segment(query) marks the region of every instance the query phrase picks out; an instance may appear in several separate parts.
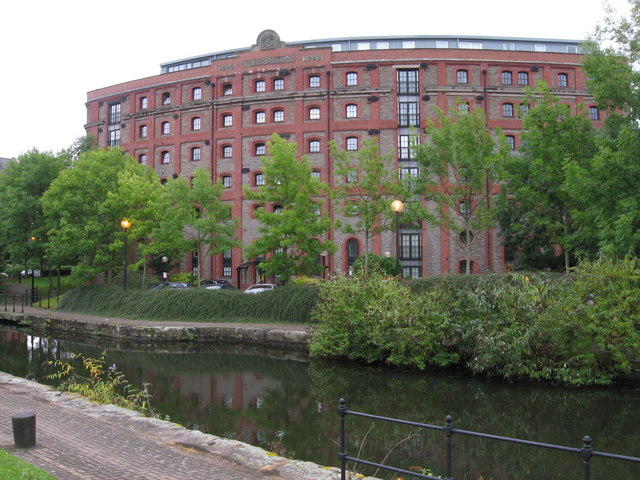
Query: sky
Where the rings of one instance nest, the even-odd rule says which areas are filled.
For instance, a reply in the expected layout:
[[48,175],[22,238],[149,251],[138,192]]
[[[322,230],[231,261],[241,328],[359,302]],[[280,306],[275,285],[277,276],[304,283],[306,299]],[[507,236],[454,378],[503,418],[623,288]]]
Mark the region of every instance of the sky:
[[[107,2],[91,0],[23,0],[4,3],[0,10],[0,157],[13,158],[34,148],[55,153],[68,147],[85,132],[87,92],[123,82],[159,74],[161,63],[208,53],[252,46],[262,30],[274,29],[283,41],[317,40],[340,37],[426,35],[495,36],[581,40],[586,38],[604,17],[605,5],[602,0],[460,0],[454,1],[406,0],[396,3],[350,0],[293,1],[239,0],[235,2],[216,0],[111,0]],[[620,17],[629,10],[627,0],[608,0]]]

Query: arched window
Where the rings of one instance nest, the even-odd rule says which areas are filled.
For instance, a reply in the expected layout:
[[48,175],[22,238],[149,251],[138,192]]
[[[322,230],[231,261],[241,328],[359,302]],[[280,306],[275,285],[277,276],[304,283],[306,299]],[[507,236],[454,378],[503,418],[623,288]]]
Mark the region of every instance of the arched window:
[[557,76],[557,86],[562,87],[567,87],[568,85],[568,75],[565,73],[559,73]]
[[273,121],[276,122],[284,122],[284,110],[279,109],[273,111]]
[[233,124],[233,116],[230,114],[223,114],[222,117],[222,125],[225,127],[231,127]]
[[262,155],[266,155],[266,145],[263,143],[256,143],[255,146],[255,155],[259,156]]
[[309,152],[312,153],[319,153],[320,151],[320,141],[315,139],[309,141]]
[[309,78],[309,87],[312,88],[316,88],[320,87],[320,76],[318,75],[311,75]]
[[267,122],[266,121],[266,113],[263,111],[259,111],[255,113],[255,123],[259,124]]
[[222,94],[225,96],[234,94],[233,93],[233,89],[232,84],[228,83],[227,83],[223,85],[222,90]]
[[201,100],[202,98],[202,90],[200,87],[196,87],[192,89],[192,100],[196,101],[197,100]]
[[171,100],[170,93],[166,92],[165,91],[162,95],[162,105],[169,105],[171,104]]
[[191,150],[191,161],[197,161],[201,160],[201,148],[199,147],[193,147]]
[[347,262],[349,267],[351,267],[360,255],[360,245],[358,239],[353,238],[348,240],[346,250],[347,248]]
[[167,151],[162,151],[161,154],[161,162],[162,164],[166,164],[170,163],[170,153]]
[[284,90],[284,79],[280,78],[276,78],[273,82],[273,89],[276,90]]
[[529,85],[529,76],[528,72],[518,72],[518,85],[524,86]]
[[308,111],[309,113],[309,119],[312,120],[319,120],[320,118],[320,108],[318,107],[310,107]]
[[225,158],[231,158],[233,155],[233,150],[232,146],[228,145],[224,145],[223,147],[222,145],[222,157]]
[[503,85],[511,85],[513,82],[513,76],[511,71],[503,71],[501,75],[501,81]]
[[266,82],[263,80],[257,80],[255,83],[255,91],[258,92],[264,92],[266,89]]
[[502,115],[505,117],[513,117],[514,115],[514,105],[511,103],[504,103],[502,106]]
[[346,150],[351,151],[357,151],[358,149],[358,138],[356,137],[347,137],[346,142]]
[[161,123],[161,133],[164,135],[166,135],[170,133],[170,123],[167,121]]
[[254,185],[257,186],[261,186],[265,185],[265,179],[263,174],[261,173],[256,173],[254,176]]
[[229,175],[226,175],[222,176],[222,184],[224,188],[231,188],[232,186],[232,177]]
[[192,119],[192,130],[200,130],[201,128],[201,118],[199,117],[195,117],[193,118]]
[[148,130],[147,125],[141,125],[139,128],[139,137],[142,138],[146,138],[148,134]]

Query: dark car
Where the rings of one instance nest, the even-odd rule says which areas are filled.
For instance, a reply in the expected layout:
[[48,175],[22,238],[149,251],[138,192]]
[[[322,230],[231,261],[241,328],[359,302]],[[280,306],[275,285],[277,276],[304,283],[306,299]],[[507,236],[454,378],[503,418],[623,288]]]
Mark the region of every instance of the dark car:
[[219,285],[224,284],[231,285],[229,281],[223,279],[219,280],[213,280],[205,279],[200,281],[200,286],[203,287],[207,287],[213,285]]
[[151,284],[145,287],[146,289],[153,290],[158,290],[166,288],[172,288],[176,289],[189,288],[187,283],[181,282],[161,282],[157,283]]

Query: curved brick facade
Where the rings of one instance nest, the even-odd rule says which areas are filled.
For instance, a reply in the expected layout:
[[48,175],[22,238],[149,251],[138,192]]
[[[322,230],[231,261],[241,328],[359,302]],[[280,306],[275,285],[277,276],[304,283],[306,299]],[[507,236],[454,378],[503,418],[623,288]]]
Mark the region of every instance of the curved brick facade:
[[[214,179],[224,179],[228,186],[224,194],[241,224],[238,234],[245,245],[256,238],[258,225],[252,217],[253,205],[243,197],[243,185],[255,186],[261,167],[260,149],[274,131],[298,145],[300,153],[308,156],[321,179],[331,185],[334,181],[327,145],[329,139],[346,149],[348,137],[362,141],[376,136],[384,153],[392,153],[396,160],[393,169],[418,167],[400,148],[415,121],[424,126],[428,118],[434,118],[437,107],[450,111],[462,102],[485,110],[489,127],[501,127],[517,149],[521,124],[516,113],[526,87],[544,79],[563,103],[592,105],[581,69],[580,42],[553,40],[439,37],[389,37],[284,43],[274,31],[263,31],[251,48],[216,53],[163,64],[160,74],[88,92],[86,132],[96,137],[100,146],[117,145],[141,162],[151,166],[162,180],[178,174],[189,177],[198,165],[209,168]],[[424,275],[460,272],[462,255],[444,228],[423,224],[420,228],[402,233],[415,235],[420,246],[414,258],[402,261],[407,274]],[[247,260],[239,247],[227,255],[203,259],[200,266],[203,278],[230,278],[244,285],[256,282],[254,267],[237,272],[236,267]],[[476,232],[473,244],[473,265],[476,272],[499,271],[505,260],[497,232]],[[324,260],[330,272],[348,270],[348,244],[354,238],[363,253],[363,239],[333,231],[329,237],[339,246],[336,254]],[[372,252],[395,254],[395,235],[389,232],[373,239]],[[184,269],[192,269],[197,259],[185,258]],[[594,121],[600,121],[594,105],[592,111]]]

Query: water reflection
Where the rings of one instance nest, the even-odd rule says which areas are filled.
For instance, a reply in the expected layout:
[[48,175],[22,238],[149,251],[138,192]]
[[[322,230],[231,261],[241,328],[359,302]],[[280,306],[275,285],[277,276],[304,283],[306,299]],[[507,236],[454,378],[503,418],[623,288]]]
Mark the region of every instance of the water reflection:
[[[43,379],[43,362],[52,359],[68,359],[72,351],[95,357],[108,347],[108,363],[115,363],[135,386],[150,382],[155,410],[180,424],[218,435],[237,439],[284,454],[326,465],[337,465],[337,399],[346,397],[349,409],[442,426],[445,415],[451,414],[457,428],[577,447],[586,433],[594,437],[594,450],[640,456],[638,413],[640,405],[640,388],[633,386],[606,388],[574,389],[545,385],[509,384],[450,372],[446,374],[419,374],[379,368],[320,362],[308,362],[304,355],[276,350],[224,345],[201,348],[180,344],[174,351],[142,348],[138,345],[99,345],[65,339],[45,339],[7,328],[0,330],[0,369],[16,375]],[[455,477],[462,480],[582,478],[582,459],[576,456],[458,436],[454,438]],[[443,475],[444,443],[441,433],[390,424],[374,424],[361,418],[347,417],[348,454],[379,462],[388,454],[388,463],[405,468],[428,468],[435,474]],[[593,479],[605,474],[624,480],[640,479],[640,465],[593,459]]]

